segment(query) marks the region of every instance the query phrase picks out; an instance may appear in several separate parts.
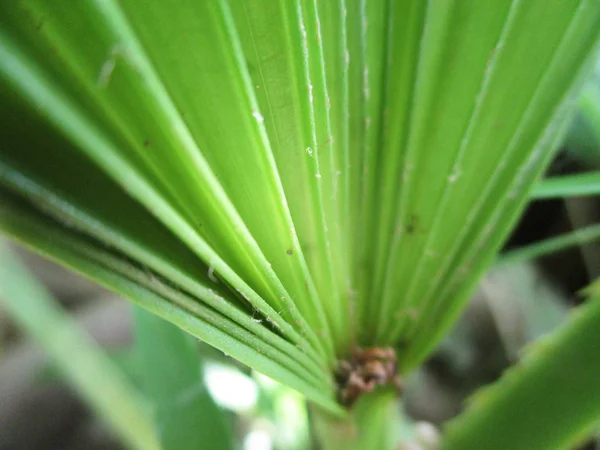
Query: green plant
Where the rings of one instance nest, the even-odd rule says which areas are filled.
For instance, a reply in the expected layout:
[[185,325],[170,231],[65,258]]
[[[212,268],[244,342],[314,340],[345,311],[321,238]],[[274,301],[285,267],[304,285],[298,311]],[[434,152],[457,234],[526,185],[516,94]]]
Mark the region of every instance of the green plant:
[[0,227],[7,235],[101,283],[255,369],[300,391],[314,404],[325,446],[342,423],[356,430],[345,447],[384,448],[379,431],[385,429],[394,414],[376,413],[389,397],[387,391],[362,396],[350,414],[339,400],[348,384],[333,377],[339,360],[347,360],[355,348],[394,347],[401,375],[420,364],[450,328],[525,206],[531,189],[551,159],[597,52],[600,29],[600,4],[592,0],[469,1],[226,1],[202,2],[179,0],[173,4],[136,0],[91,0],[59,4],[45,0],[30,0],[0,5],[0,75],[2,79],[0,178],[2,193]]

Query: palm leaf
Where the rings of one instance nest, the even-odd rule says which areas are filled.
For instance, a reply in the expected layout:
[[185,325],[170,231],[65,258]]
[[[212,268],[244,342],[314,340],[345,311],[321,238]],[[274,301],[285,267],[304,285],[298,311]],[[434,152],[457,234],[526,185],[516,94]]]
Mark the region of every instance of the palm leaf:
[[2,81],[0,176],[3,200],[0,226],[8,235],[118,291],[208,343],[300,391],[325,408],[340,413],[332,372],[337,359],[345,358],[354,346],[396,345],[402,371],[422,361],[450,327],[525,206],[530,189],[549,162],[595,54],[600,30],[600,5],[592,0],[501,0],[488,5],[478,1],[282,1],[199,2],[180,0],[169,5],[140,0],[88,0],[62,6],[48,0],[30,0],[0,5],[0,76]]

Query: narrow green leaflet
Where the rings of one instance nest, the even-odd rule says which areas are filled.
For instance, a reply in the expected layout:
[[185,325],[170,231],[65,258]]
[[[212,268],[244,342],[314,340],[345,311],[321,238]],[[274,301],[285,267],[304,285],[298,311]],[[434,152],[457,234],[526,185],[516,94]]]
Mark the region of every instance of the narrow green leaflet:
[[128,447],[143,450],[160,449],[148,408],[139,392],[132,386],[107,357],[61,309],[41,284],[27,270],[8,249],[5,243],[0,243],[0,296],[4,307],[27,334],[31,335],[48,354],[62,374],[71,384],[99,417],[109,424]]
[[205,448],[224,450],[233,448],[233,430],[227,424],[227,419],[224,414],[213,401],[203,382],[201,364],[195,339],[191,336],[159,317],[140,308],[135,308],[135,349],[140,367],[141,383],[144,393],[152,402],[154,409],[154,419],[163,449],[191,450]]
[[596,195],[600,195],[600,172],[586,173],[556,177],[547,178],[537,183],[531,193],[532,199],[544,199]]
[[554,334],[532,345],[521,363],[511,369],[494,385],[476,394],[466,412],[449,424],[442,449],[473,449],[477,448],[496,449],[558,449],[571,448],[596,429],[600,416],[600,384],[597,379],[600,368],[600,353],[597,348],[600,323],[600,297],[595,296],[577,310],[568,322]]
[[[378,194],[381,201],[376,213],[378,217],[376,225],[372,231],[373,246],[371,250],[373,260],[366,264],[364,270],[372,266],[372,278],[367,286],[372,290],[366,297],[360,299],[362,314],[367,315],[370,296],[377,298],[383,296],[384,282],[395,269],[388,262],[393,239],[402,230],[393,222],[398,202],[397,198],[403,178],[403,170],[407,133],[412,120],[411,109],[414,97],[421,40],[428,3],[417,0],[401,2],[391,2],[389,17],[389,34],[387,74],[388,83],[386,87],[385,114],[382,135],[385,152],[380,156],[382,164],[379,168]],[[371,311],[371,320],[377,320],[376,311]],[[369,333],[375,332],[369,327],[365,330]],[[376,322],[371,327],[377,327]]]
[[[339,314],[341,300],[338,271],[342,267],[333,268],[334,258],[339,261],[339,244],[331,245],[330,236],[340,236],[341,230],[332,222],[335,218],[333,208],[326,217],[324,199],[331,199],[332,191],[324,187],[332,186],[331,171],[325,172],[322,168],[321,145],[331,152],[332,143],[328,143],[329,137],[320,136],[322,140],[318,141],[314,110],[314,99],[324,100],[325,88],[319,67],[314,67],[314,71],[321,75],[319,79],[312,80],[309,64],[309,42],[314,44],[315,30],[308,36],[301,6],[295,2],[278,1],[262,2],[244,0],[229,2],[232,14],[240,39],[248,71],[252,79],[252,86],[260,107],[259,120],[263,121],[270,137],[271,146],[286,196],[286,201],[293,219],[293,232],[298,238],[311,275],[306,277],[307,288],[313,298],[318,295],[319,299],[313,308],[314,324],[320,331],[321,336],[330,336],[334,333],[341,334],[343,325],[339,322],[347,315]],[[298,258],[293,251],[286,256],[292,259]]]
[[595,224],[580,229],[523,247],[512,250],[502,254],[498,258],[496,265],[501,266],[520,262],[526,260],[530,260],[571,248],[575,246],[582,246],[589,242],[600,239],[600,224]]

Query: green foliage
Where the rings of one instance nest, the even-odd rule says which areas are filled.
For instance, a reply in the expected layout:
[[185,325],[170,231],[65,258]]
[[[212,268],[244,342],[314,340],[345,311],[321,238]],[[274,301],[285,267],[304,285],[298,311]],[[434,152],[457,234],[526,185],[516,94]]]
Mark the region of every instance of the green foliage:
[[426,357],[453,324],[484,270],[493,260],[529,198],[529,191],[551,159],[598,46],[600,3],[594,0],[509,0],[297,1],[278,0],[204,1],[86,0],[62,4],[49,0],[0,3],[0,115],[4,125],[0,131],[0,228],[8,235],[98,281],[244,363],[296,389],[332,414],[345,415],[337,400],[332,368],[354,346],[392,345],[399,348],[400,369],[407,372]]
[[2,262],[0,266],[0,296],[8,312],[14,319],[48,354],[62,375],[76,390],[98,416],[108,423],[130,448],[145,450],[160,449],[153,424],[149,416],[148,405],[144,403],[143,398],[122,374],[103,353],[60,308],[45,289],[10,252],[4,243],[0,243],[0,255]]
[[558,198],[579,196],[600,195],[600,172],[592,172],[558,177],[552,177],[545,179],[536,185],[531,193],[532,199],[541,199]]
[[232,428],[227,426],[225,416],[213,401],[202,380],[201,362],[198,357],[197,344],[195,339],[159,317],[139,308],[135,308],[136,348],[143,391],[154,407],[154,420],[163,449],[191,450],[209,447],[216,450],[234,449]]
[[564,144],[569,155],[589,166],[597,169],[600,168],[600,64],[597,63],[593,75],[586,84],[583,90],[579,101],[577,113],[569,130],[565,138]]
[[576,246],[582,246],[592,241],[600,239],[600,224],[594,224],[580,229],[525,246],[525,247],[512,250],[500,255],[496,264],[501,265],[511,264],[525,260],[530,260],[561,251]]
[[[334,412],[340,412],[341,408],[334,403],[329,393],[332,389],[327,378],[320,379],[309,372],[315,366],[303,353],[282,339],[260,340],[260,334],[253,335],[231,318],[221,315],[204,305],[196,302],[187,295],[173,288],[146,267],[142,267],[75,233],[66,231],[63,227],[36,211],[32,211],[30,205],[6,195],[2,200],[0,212],[4,220],[0,224],[0,229],[43,254],[50,254],[60,262],[76,270],[81,274],[101,283],[158,315],[174,323],[191,334],[218,348],[226,348],[229,355],[301,391],[309,398]],[[228,305],[215,290],[210,290],[207,298],[219,304]],[[267,334],[268,338],[277,338],[277,335]],[[248,317],[248,321],[258,325],[252,318]],[[314,388],[314,384],[321,387],[321,391]]]
[[570,448],[595,429],[600,418],[600,385],[597,380],[600,369],[600,354],[597,350],[597,337],[600,324],[600,296],[596,296],[583,305],[558,332],[536,343],[526,352],[524,360],[505,374],[500,381],[478,393],[473,397],[466,412],[450,423],[442,449],[474,449],[478,448],[495,449],[557,449]]

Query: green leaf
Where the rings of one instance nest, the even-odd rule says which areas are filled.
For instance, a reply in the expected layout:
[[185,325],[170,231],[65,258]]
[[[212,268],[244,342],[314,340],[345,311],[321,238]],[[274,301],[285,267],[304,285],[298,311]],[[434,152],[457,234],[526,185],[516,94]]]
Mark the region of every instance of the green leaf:
[[[137,386],[139,377],[139,365],[136,357],[130,348],[107,348],[104,353],[115,367],[133,384]],[[53,364],[49,363],[43,367],[39,375],[39,379],[43,382],[50,381],[60,381],[61,377],[60,373],[60,369]]]
[[[598,16],[591,18],[589,12],[600,13],[591,3],[499,2],[492,8],[479,2],[441,3],[447,5],[429,9],[428,26],[431,42],[422,39],[420,66],[424,74],[418,85],[413,102],[413,118],[409,128],[404,177],[400,177],[400,200],[398,228],[388,262],[388,284],[383,287],[386,298],[376,304],[388,305],[378,318],[392,317],[384,337],[397,335],[408,347],[402,359],[405,366],[411,367],[425,357],[456,318],[484,270],[491,261],[523,208],[526,193],[548,162],[563,130],[564,121],[578,92],[570,89],[584,81],[566,68],[575,64],[587,73],[591,63],[588,52],[596,49],[598,36],[583,31],[588,25],[597,31]],[[536,26],[531,26],[531,17],[536,17]],[[517,68],[522,64],[529,68],[522,71]],[[456,67],[469,67],[463,73]],[[373,324],[377,328],[385,330],[384,326]]]
[[564,144],[569,155],[594,168],[600,168],[600,64],[598,61],[593,76],[586,84],[582,92],[578,105],[578,109],[573,122],[565,138]]
[[[335,204],[332,200],[337,177],[335,173],[337,144],[332,138],[326,103],[327,93],[320,54],[322,50],[314,39],[321,29],[316,19],[315,2],[245,1],[229,2],[247,67],[258,103],[261,118],[269,135],[269,140],[293,222],[292,233],[298,237],[302,251],[296,256],[295,248],[288,256],[298,260],[303,268],[308,290],[312,300],[311,309],[305,312],[310,315],[314,327],[318,327],[322,336],[337,335],[336,344],[343,345],[341,333],[348,333],[347,316],[338,312],[346,310],[344,293],[340,291],[347,282],[347,274],[342,273],[340,241],[343,231],[339,223]],[[322,149],[330,153],[329,159],[321,155]],[[253,177],[257,172],[248,172]]]
[[[22,125],[33,118],[17,114],[6,118],[10,131],[9,140],[16,145],[3,154],[4,161],[0,161],[0,172],[9,186],[23,193],[37,205],[44,203],[44,211],[57,219],[59,223],[93,236],[134,260],[143,261],[142,268],[146,276],[152,279],[163,277],[172,281],[219,311],[261,339],[320,374],[319,386],[328,382],[329,376],[298,348],[290,344],[264,326],[264,321],[256,311],[243,308],[223,283],[216,283],[211,277],[211,269],[200,261],[151,216],[128,197],[120,195],[118,187],[109,179],[99,173],[66,142],[62,142],[41,124],[38,124],[36,140],[32,143],[30,134],[23,132]],[[68,151],[64,156],[51,150],[57,141],[61,143],[63,150]],[[60,177],[63,170],[73,173],[74,177]],[[223,351],[230,352],[229,348],[218,346]],[[84,184],[88,189],[77,189]],[[4,199],[11,197],[6,193]]]
[[154,417],[163,449],[199,449],[208,445],[215,449],[233,449],[233,434],[231,428],[226,425],[226,417],[213,401],[202,380],[202,370],[195,339],[161,318],[140,308],[134,308],[136,336],[135,345],[139,359],[143,391],[152,402],[155,409]]
[[531,193],[532,199],[544,199],[568,197],[598,195],[600,195],[600,172],[592,172],[573,175],[546,178],[535,185]]
[[[65,141],[57,140],[56,136],[39,124],[36,139],[32,141],[21,124],[33,119],[26,115],[14,114],[5,118],[10,125],[5,129],[13,132],[6,137],[15,145],[4,152],[0,161],[0,171],[6,184],[38,205],[43,205],[44,212],[71,228],[90,235],[136,260],[143,261],[143,265],[175,283],[268,342],[278,342],[284,352],[301,353],[284,341],[276,337],[260,324],[260,315],[253,311],[250,316],[226,287],[216,282],[210,266],[197,259],[190,250],[165,229],[145,210],[122,193],[112,180],[94,170],[93,166]],[[277,313],[263,302],[253,305],[255,310],[264,309],[268,317],[275,317]],[[292,331],[292,340],[300,345],[306,341]],[[58,144],[65,151],[64,155],[51,149]],[[60,177],[63,170],[72,173],[72,177]],[[307,361],[307,356],[295,355],[300,360]],[[227,302],[220,301],[221,296],[228,298]],[[88,189],[77,189],[84,184]],[[307,353],[312,349],[306,345]]]
[[[71,231],[66,231],[57,223],[35,211],[20,199],[10,198],[7,193],[2,196],[2,216],[5,220],[0,223],[2,231],[27,244],[43,254],[50,254],[61,263],[98,282],[171,322],[209,344],[221,349],[242,362],[302,392],[309,398],[335,414],[342,410],[331,398],[329,380],[326,376],[316,376],[302,366],[302,362],[289,357],[295,352],[285,353],[254,335],[225,316],[170,286],[147,268],[140,267],[123,256],[110,251],[101,245]],[[224,302],[215,292],[209,293],[213,300]]]
[[595,224],[571,232],[528,245],[524,247],[515,249],[502,254],[498,258],[496,265],[501,266],[538,258],[576,246],[582,246],[592,241],[600,239],[600,224]]
[[595,279],[592,283],[582,290],[580,292],[581,295],[594,296],[600,295],[600,278]]
[[476,394],[466,412],[449,425],[442,449],[467,449],[471,448],[502,449],[547,449],[570,448],[595,429],[600,418],[600,386],[597,376],[600,370],[600,354],[597,350],[597,335],[600,324],[600,297],[595,296],[577,310],[568,322],[554,334],[534,344],[532,349],[527,352],[523,361],[509,371],[494,385]]
[[130,447],[142,450],[160,448],[153,424],[148,413],[148,409],[141,396],[103,353],[61,309],[45,289],[11,253],[4,243],[0,243],[0,253],[2,260],[0,267],[0,292],[4,305],[9,313],[27,334],[31,335],[49,355],[62,374],[99,417],[113,427],[118,436]]

